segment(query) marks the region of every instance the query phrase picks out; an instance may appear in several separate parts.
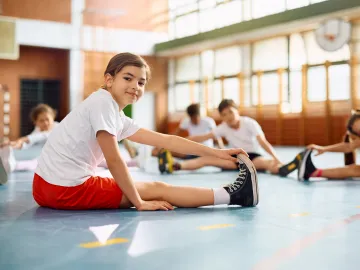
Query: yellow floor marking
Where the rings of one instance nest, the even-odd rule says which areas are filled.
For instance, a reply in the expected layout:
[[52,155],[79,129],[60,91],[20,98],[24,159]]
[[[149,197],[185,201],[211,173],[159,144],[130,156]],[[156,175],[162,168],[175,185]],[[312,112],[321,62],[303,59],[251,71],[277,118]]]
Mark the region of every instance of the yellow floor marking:
[[288,215],[291,217],[296,217],[307,216],[311,214],[307,212],[303,212],[301,213],[297,213]]
[[80,247],[87,248],[94,248],[106,246],[123,243],[125,243],[129,242],[129,240],[124,238],[114,238],[109,240],[108,239],[105,243],[101,243],[97,241],[93,242],[84,243],[80,244]]
[[234,224],[214,224],[216,225],[202,226],[198,227],[198,229],[203,230],[219,229],[220,228],[233,227],[236,225]]

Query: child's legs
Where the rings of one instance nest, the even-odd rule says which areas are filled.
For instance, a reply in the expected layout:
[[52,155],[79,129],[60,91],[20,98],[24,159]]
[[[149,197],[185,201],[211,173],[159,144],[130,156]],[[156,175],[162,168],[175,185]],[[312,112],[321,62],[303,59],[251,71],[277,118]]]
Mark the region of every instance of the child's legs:
[[267,159],[263,157],[257,157],[252,160],[252,161],[254,165],[257,170],[264,170],[268,171],[273,174],[277,174],[279,170],[279,164],[273,159]]
[[[173,157],[179,158],[183,159],[187,157],[187,155],[185,154],[178,153],[174,152],[170,152]],[[159,148],[154,148],[151,153],[152,156],[157,157],[161,149]]]
[[354,177],[360,177],[360,166],[355,164],[354,164],[343,167],[327,169],[323,169],[322,172],[321,176],[326,178],[333,179],[344,179]]
[[195,170],[201,168],[205,166],[213,166],[218,167],[224,169],[237,169],[238,167],[236,163],[232,161],[220,159],[215,157],[205,156],[206,157],[201,157],[190,160],[185,161],[181,163],[181,169],[184,170]]
[[[210,205],[214,205],[214,194],[212,189],[208,188],[204,188],[181,186],[173,186],[163,182],[136,182],[135,184],[141,198],[146,201],[157,200],[162,200],[168,202],[174,206],[181,207],[197,207]],[[120,205],[120,208],[126,208],[133,207],[131,203],[125,195],[123,195]]]

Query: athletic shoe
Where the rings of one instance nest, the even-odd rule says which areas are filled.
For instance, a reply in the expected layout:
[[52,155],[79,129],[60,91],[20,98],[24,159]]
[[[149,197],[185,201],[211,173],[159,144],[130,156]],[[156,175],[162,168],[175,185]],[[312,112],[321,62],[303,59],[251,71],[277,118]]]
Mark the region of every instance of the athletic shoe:
[[299,168],[301,162],[304,157],[306,150],[303,151],[297,154],[293,161],[279,168],[279,175],[283,177],[285,177],[289,174],[295,170]]
[[235,182],[224,187],[225,190],[229,193],[230,197],[230,205],[239,205],[247,207],[251,206],[255,206],[258,204],[259,200],[258,186],[257,173],[255,167],[248,157],[242,154],[237,155],[239,167],[239,174]]
[[173,171],[173,158],[170,152],[171,151],[169,151],[165,149],[161,149],[158,155],[158,162],[159,170],[162,174],[166,172],[168,173],[172,173]]
[[298,172],[298,180],[301,181],[307,181],[310,177],[312,173],[316,171],[316,167],[313,164],[311,157],[312,150],[310,149],[306,151],[302,160],[300,163],[299,169]]

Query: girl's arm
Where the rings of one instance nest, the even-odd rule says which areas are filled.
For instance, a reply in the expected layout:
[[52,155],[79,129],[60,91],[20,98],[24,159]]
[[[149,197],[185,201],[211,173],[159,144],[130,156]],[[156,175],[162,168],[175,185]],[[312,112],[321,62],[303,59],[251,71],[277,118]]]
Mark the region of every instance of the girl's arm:
[[314,149],[318,151],[317,155],[319,155],[326,152],[339,152],[348,153],[352,152],[356,149],[360,147],[360,139],[357,139],[350,142],[342,142],[337,144],[326,146],[321,146],[313,144],[312,144],[306,147],[309,149]]
[[123,192],[132,204],[139,210],[172,210],[173,208],[168,202],[162,201],[146,201],[142,200],[132,180],[127,166],[121,157],[116,137],[105,131],[99,131],[97,134],[97,140],[101,148],[107,163],[107,165],[114,179]]
[[246,152],[241,149],[220,149],[210,148],[201,144],[191,141],[187,139],[172,135],[168,135],[159,133],[142,128],[131,136],[127,138],[133,141],[139,143],[150,145],[160,148],[164,148],[174,152],[185,154],[189,154],[201,156],[213,156],[224,159],[229,160],[236,162],[237,158],[231,156],[236,155],[242,153],[247,155]]

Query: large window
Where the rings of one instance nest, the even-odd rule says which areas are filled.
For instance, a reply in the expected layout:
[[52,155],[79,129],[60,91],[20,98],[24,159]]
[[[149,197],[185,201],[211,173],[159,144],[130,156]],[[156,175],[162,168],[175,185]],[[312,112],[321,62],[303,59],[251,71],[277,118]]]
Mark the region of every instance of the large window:
[[[326,100],[326,90],[329,86],[329,100],[350,100],[350,86],[351,78],[349,61],[350,53],[347,45],[335,52],[327,52],[320,48],[315,41],[313,31],[304,33],[258,41],[253,43],[230,46],[214,50],[207,50],[197,54],[183,57],[169,61],[169,73],[168,77],[169,91],[169,111],[183,111],[191,102],[199,102],[203,107],[211,110],[216,109],[220,101],[224,98],[233,99],[238,105],[242,104],[247,107],[256,106],[260,101],[262,105],[277,105],[281,102],[282,113],[299,113],[302,108],[303,88],[307,90],[307,101],[312,102],[322,102]],[[357,95],[360,96],[360,81]],[[329,76],[327,80],[327,68]],[[360,64],[358,72],[360,75]],[[213,6],[217,3],[213,1]]]
[[350,68],[348,64],[344,64],[342,65],[338,65],[330,66],[329,69],[329,91],[330,89],[329,98],[331,100],[346,100],[350,99]]
[[319,67],[315,67],[309,68],[308,73],[308,100],[311,102],[315,102],[322,101],[326,100],[326,74],[325,67],[323,66],[317,66]]
[[282,12],[288,9],[293,9],[324,1],[325,0],[219,0],[169,0],[169,34],[171,39],[184,37],[208,31],[237,23],[254,19]]
[[269,39],[264,41],[256,42],[253,47],[253,70],[255,71],[262,70],[260,71],[269,70],[275,70],[279,68],[286,68],[288,65],[288,60],[287,37],[281,37],[279,38]]
[[215,77],[231,75],[235,75],[241,71],[242,62],[241,61],[241,48],[238,46],[234,47],[230,47],[222,49],[215,51]]

